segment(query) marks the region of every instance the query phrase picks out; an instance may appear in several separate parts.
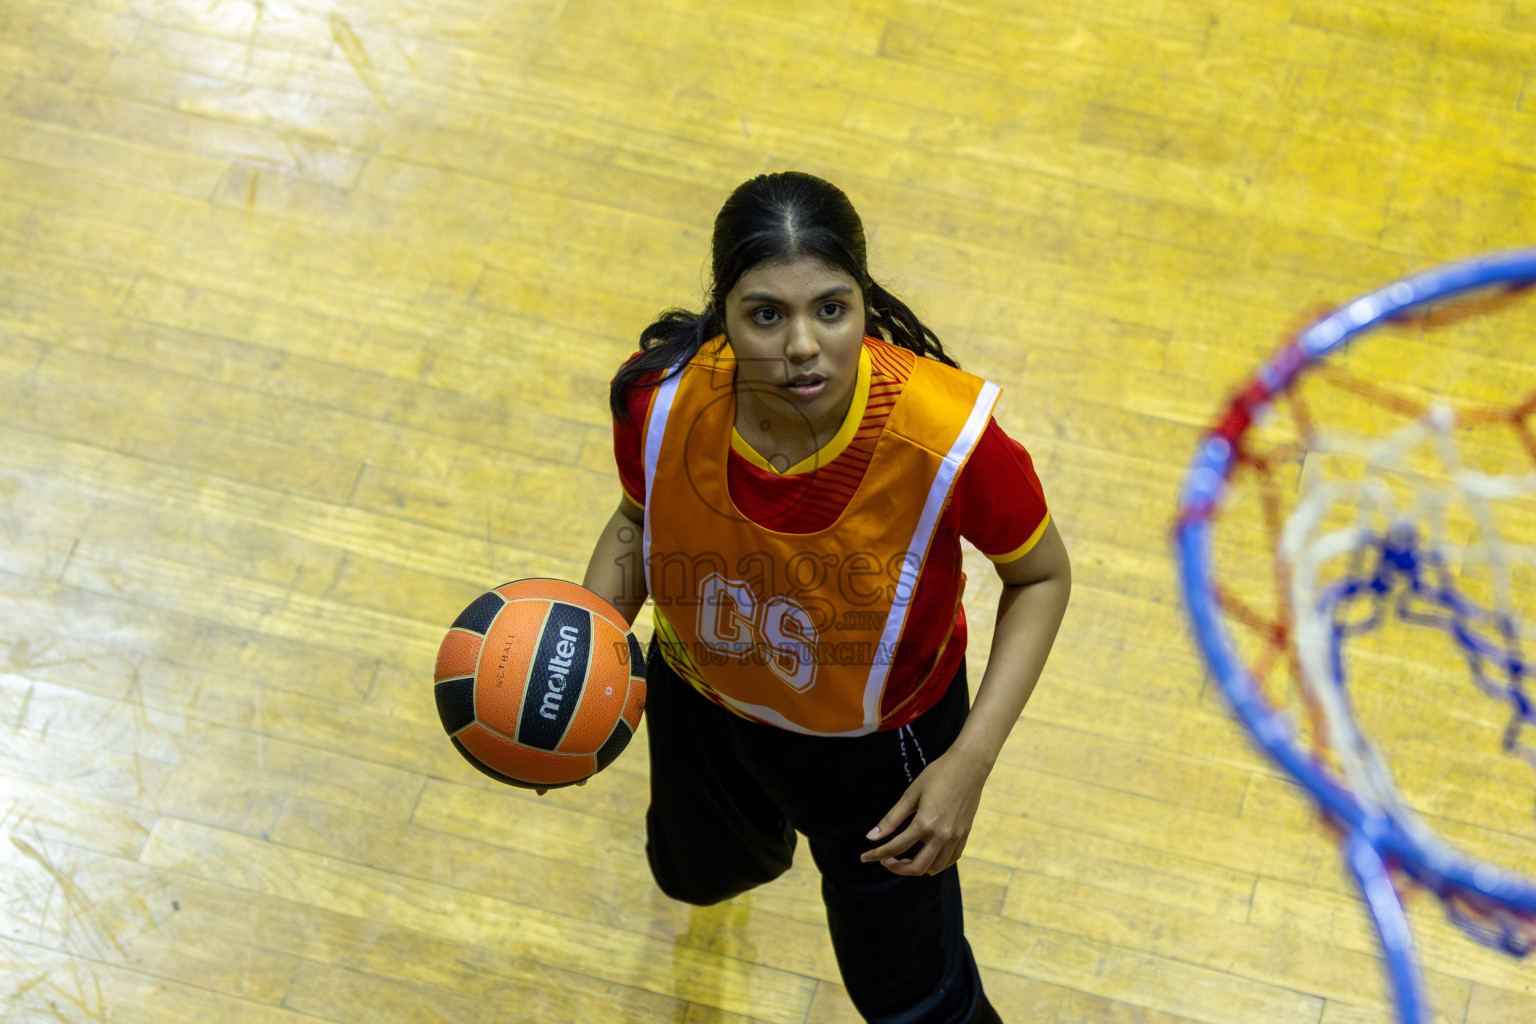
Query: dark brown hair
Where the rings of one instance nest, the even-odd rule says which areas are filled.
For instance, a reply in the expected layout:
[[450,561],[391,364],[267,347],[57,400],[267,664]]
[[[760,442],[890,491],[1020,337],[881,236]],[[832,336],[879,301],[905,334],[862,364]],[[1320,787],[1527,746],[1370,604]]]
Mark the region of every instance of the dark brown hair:
[[640,334],[641,353],[623,366],[610,384],[610,405],[615,418],[627,419],[626,397],[643,379],[687,361],[708,341],[724,332],[724,300],[743,274],[760,265],[810,255],[846,273],[861,285],[866,309],[866,330],[893,344],[952,366],[956,365],[936,336],[906,305],[871,279],[868,271],[865,235],[862,222],[847,196],[833,184],[806,173],[790,171],[761,175],[742,184],[731,194],[715,218],[711,254],[712,280],[708,302],[702,313],[676,308],[666,310]]

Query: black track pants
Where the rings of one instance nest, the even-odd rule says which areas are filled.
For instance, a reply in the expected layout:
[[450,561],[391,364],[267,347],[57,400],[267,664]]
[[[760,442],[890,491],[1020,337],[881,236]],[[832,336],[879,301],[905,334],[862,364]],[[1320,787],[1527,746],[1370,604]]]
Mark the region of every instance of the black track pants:
[[969,708],[964,664],[939,703],[908,727],[859,737],[813,737],[747,721],[703,698],[651,649],[646,712],[651,766],[651,804],[647,814],[647,856],[658,885],[672,898],[702,906],[719,902],[775,878],[790,867],[797,831],[806,835],[820,873],[830,932],[842,978],[855,1006],[871,1024],[984,1024],[999,1020],[984,997],[974,959],[964,937],[958,870],[953,867],[937,875],[906,878],[858,857],[877,844],[865,838],[926,764],[943,753],[958,734]]

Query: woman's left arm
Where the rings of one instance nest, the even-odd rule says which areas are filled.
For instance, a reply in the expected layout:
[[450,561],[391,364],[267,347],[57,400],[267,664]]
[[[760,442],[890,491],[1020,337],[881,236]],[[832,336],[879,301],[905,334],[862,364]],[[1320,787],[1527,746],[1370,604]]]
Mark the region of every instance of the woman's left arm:
[[[1003,584],[990,656],[964,727],[948,751],[928,765],[868,836],[872,841],[885,837],[910,815],[912,820],[897,836],[862,855],[863,862],[879,861],[894,873],[911,876],[941,872],[959,860],[967,841],[985,783],[1003,745],[1039,679],[1067,605],[1071,587],[1070,561],[1054,522],[1050,522],[1034,547],[1025,556],[996,567]],[[920,842],[924,845],[911,859],[899,860],[897,855]]]

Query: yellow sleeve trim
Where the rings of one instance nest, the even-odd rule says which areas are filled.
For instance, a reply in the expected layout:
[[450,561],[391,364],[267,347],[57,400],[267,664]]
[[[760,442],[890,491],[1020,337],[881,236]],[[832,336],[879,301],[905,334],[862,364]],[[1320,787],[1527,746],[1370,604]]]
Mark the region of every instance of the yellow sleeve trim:
[[867,347],[861,347],[853,401],[836,435],[819,450],[799,463],[781,472],[747,443],[732,426],[731,445],[734,451],[756,468],[782,476],[789,476],[804,473],[828,464],[848,447],[861,424],[867,407],[872,369]]
[[637,499],[621,482],[621,492],[626,499],[639,508],[644,509],[645,503]]
[[995,563],[1002,564],[1014,561],[1028,554],[1040,540],[1051,520],[1048,512],[1032,534],[1025,542],[1015,549],[1007,553],[995,555],[986,554],[987,558]]

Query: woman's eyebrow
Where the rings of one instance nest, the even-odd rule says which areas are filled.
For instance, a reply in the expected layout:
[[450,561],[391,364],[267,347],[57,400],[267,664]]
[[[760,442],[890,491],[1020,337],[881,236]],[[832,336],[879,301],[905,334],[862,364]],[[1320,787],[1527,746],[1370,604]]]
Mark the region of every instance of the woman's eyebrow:
[[[852,286],[842,285],[837,285],[815,297],[811,300],[818,302],[830,298],[851,294],[853,290]],[[741,301],[745,302],[760,301],[779,303],[783,301],[773,294],[762,291],[756,291],[743,295]]]

